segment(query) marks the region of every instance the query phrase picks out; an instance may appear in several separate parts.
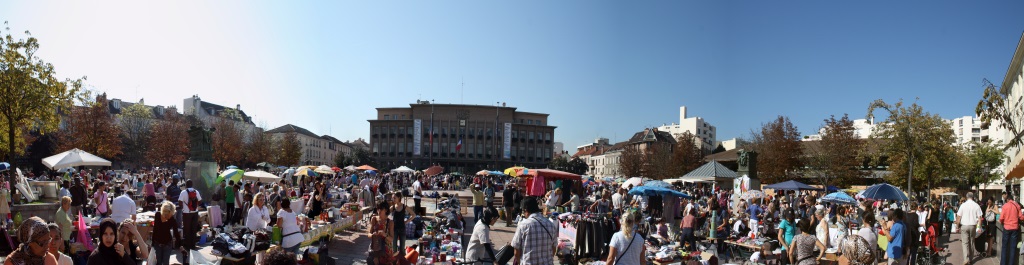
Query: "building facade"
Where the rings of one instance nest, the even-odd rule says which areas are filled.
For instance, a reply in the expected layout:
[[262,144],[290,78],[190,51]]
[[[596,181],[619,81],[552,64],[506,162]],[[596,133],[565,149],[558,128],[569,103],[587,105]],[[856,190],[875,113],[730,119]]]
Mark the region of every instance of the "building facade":
[[674,139],[681,137],[684,132],[689,132],[699,139],[696,141],[705,154],[709,154],[717,147],[716,132],[717,132],[716,127],[707,122],[702,117],[687,117],[687,109],[685,106],[681,106],[679,111],[680,119],[679,123],[674,123],[663,125],[657,128],[660,131],[670,133]]
[[472,173],[483,169],[498,170],[513,166],[524,166],[530,168],[544,168],[553,156],[555,127],[548,124],[548,114],[517,111],[516,107],[477,105],[447,104],[435,104],[428,101],[419,101],[406,107],[388,108],[377,108],[377,117],[369,120],[371,152],[382,169],[396,168],[403,165],[417,169],[423,169],[433,165],[440,165],[450,172]]
[[[347,154],[351,154],[352,150],[350,146],[333,137],[325,135],[320,136],[304,128],[290,124],[287,124],[265,132],[279,142],[288,133],[295,133],[302,149],[302,154],[299,161],[301,165],[322,165],[343,167],[347,165],[335,165],[334,160],[338,153],[346,152]],[[294,165],[285,165],[288,166],[296,166]]]
[[[874,120],[864,119],[853,119],[854,134],[856,138],[863,139],[868,139],[874,132],[877,126],[878,125],[872,121]],[[802,137],[802,141],[817,141],[822,139],[821,135],[822,136],[825,132],[825,128],[819,128],[818,134],[806,135]]]
[[962,117],[956,118],[949,121],[951,127],[957,139],[956,144],[965,145],[974,142],[982,142],[983,133],[981,127],[981,122],[979,118],[972,116],[964,116]]

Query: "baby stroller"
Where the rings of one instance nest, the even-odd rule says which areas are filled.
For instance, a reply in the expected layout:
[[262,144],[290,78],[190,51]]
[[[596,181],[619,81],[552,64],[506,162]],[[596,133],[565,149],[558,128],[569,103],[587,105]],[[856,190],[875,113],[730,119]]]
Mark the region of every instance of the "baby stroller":
[[941,265],[946,263],[945,253],[945,249],[938,246],[938,236],[939,234],[935,226],[929,226],[926,232],[922,234],[922,244],[919,248],[918,253],[920,253],[915,261],[915,265]]

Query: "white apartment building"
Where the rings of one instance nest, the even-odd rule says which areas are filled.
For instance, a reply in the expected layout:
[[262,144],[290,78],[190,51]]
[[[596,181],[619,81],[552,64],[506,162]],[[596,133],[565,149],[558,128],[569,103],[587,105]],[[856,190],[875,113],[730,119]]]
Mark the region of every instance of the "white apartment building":
[[700,148],[704,150],[705,154],[709,154],[716,147],[716,127],[707,122],[702,117],[687,117],[687,108],[684,106],[680,106],[680,118],[679,123],[666,124],[657,128],[658,130],[671,133],[673,137],[678,138],[685,132],[689,131],[692,134],[699,138]]
[[951,127],[957,139],[956,144],[965,145],[974,142],[981,142],[983,138],[983,133],[981,127],[981,122],[978,117],[968,116],[964,116],[962,117],[956,118],[949,121]]
[[602,154],[591,156],[589,163],[587,164],[592,166],[591,175],[598,179],[602,179],[608,177],[612,178],[625,177],[620,172],[620,162],[623,149],[627,142],[620,142],[610,147]]
[[[854,133],[857,138],[862,139],[866,139],[870,137],[874,132],[877,126],[878,125],[872,121],[874,120],[862,119],[854,119],[853,121]],[[818,134],[808,135],[804,136],[802,140],[805,141],[814,141],[821,140],[821,136],[825,133],[825,128],[820,128]]]
[[611,146],[609,143],[609,139],[605,138],[597,138],[591,143],[577,147],[577,152],[571,156],[574,158],[578,158],[587,163],[588,169],[585,175],[594,176],[594,170],[597,168],[592,157],[603,153]]

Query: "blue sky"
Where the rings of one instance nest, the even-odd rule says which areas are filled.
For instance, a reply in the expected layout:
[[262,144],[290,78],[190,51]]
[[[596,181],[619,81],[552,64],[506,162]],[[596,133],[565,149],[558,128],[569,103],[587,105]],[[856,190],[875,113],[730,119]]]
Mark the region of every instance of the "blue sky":
[[87,76],[91,88],[131,102],[143,97],[149,105],[181,105],[183,99],[198,93],[204,100],[228,106],[238,104],[260,124],[270,128],[290,123],[343,139],[365,138],[376,107],[406,106],[419,98],[444,103],[491,104],[502,101],[523,111],[551,113],[549,124],[558,126],[555,138],[571,148],[604,136],[620,142],[642,128],[678,121],[678,106],[687,105],[691,115],[701,116],[718,128],[718,140],[748,136],[751,129],[780,115],[788,115],[804,134],[814,133],[828,115],[846,113],[861,119],[872,99],[915,101],[946,119],[970,115],[981,93],[982,77],[1000,84],[1024,28],[1023,1],[856,1],[563,1],[194,1],[130,2],[0,1],[0,16],[16,32],[30,30],[41,42],[40,56],[66,77]]

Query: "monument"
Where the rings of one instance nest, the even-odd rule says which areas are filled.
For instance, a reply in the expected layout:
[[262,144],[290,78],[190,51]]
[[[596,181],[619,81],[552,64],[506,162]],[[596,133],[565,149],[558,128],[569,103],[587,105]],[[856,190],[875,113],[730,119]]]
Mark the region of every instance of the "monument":
[[738,165],[737,176],[747,182],[743,184],[751,190],[760,190],[760,181],[757,175],[756,164],[757,166],[757,153],[752,151],[747,151],[743,149],[738,150],[738,159],[737,161]]
[[186,161],[185,180],[192,180],[194,188],[199,191],[204,201],[209,201],[212,197],[213,192],[219,183],[216,184],[218,164],[213,159],[212,133],[217,130],[214,128],[208,128],[194,116],[189,116],[190,126],[188,131],[190,152],[190,156],[188,161]]

